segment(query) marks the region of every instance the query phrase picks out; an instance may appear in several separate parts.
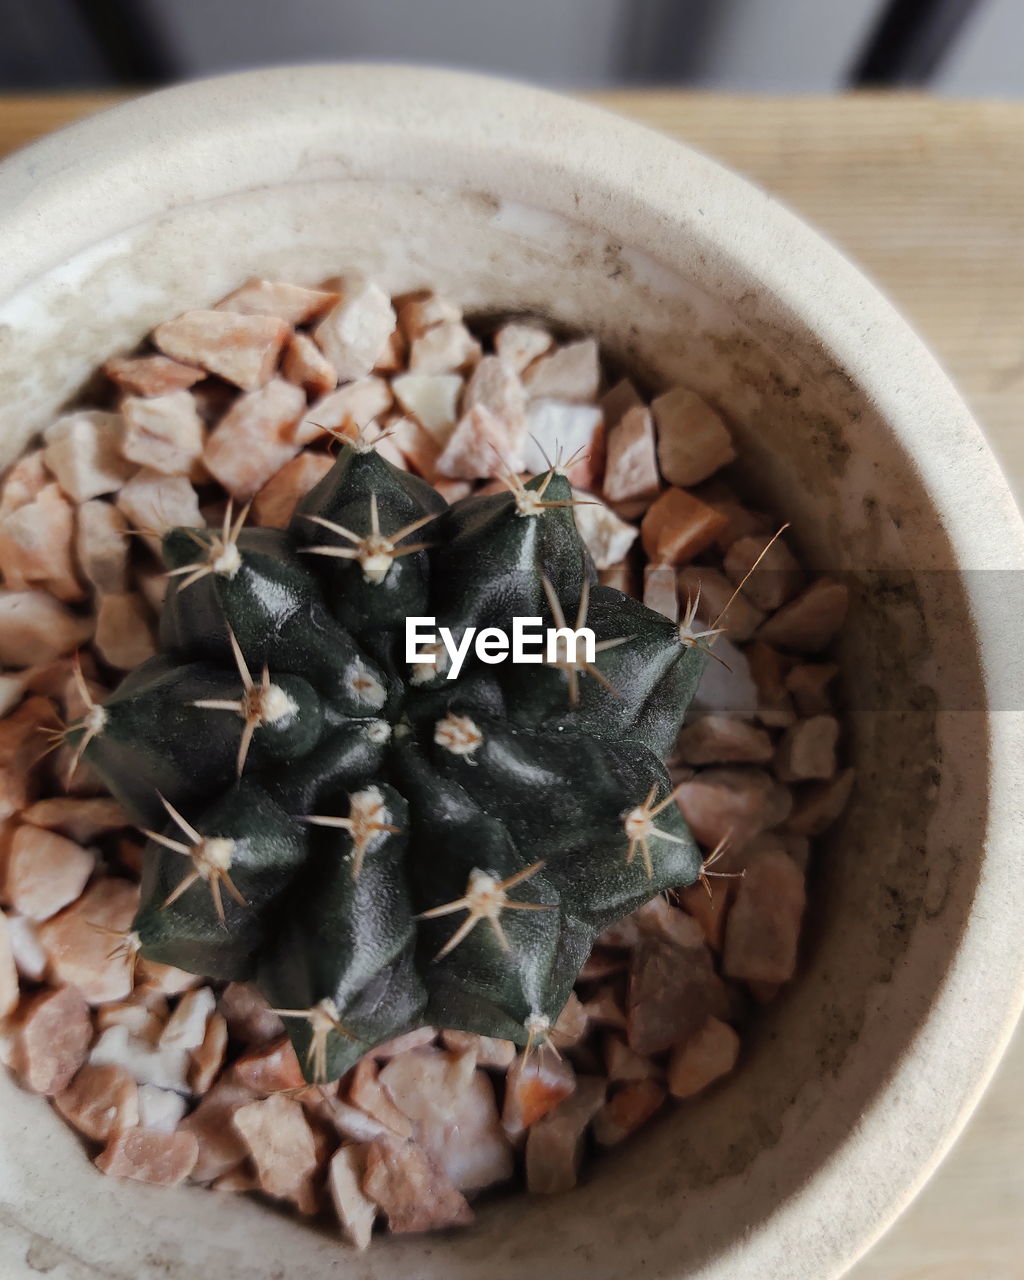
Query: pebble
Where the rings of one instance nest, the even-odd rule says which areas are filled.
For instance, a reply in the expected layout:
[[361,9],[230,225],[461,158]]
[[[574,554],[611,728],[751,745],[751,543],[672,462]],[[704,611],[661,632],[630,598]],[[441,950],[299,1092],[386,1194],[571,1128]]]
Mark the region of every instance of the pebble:
[[305,1081],[301,1067],[290,1041],[284,1037],[278,1040],[247,1050],[235,1063],[232,1069],[235,1079],[255,1094],[269,1094],[303,1087]]
[[763,729],[749,722],[730,716],[710,714],[703,715],[685,726],[678,737],[675,750],[680,760],[690,765],[745,763],[764,764],[772,759],[774,749],[770,735]]
[[291,283],[254,278],[248,281],[217,304],[216,309],[246,315],[272,316],[292,326],[309,324],[337,302],[337,293],[302,287]]
[[264,315],[244,315],[222,310],[193,310],[157,326],[152,335],[153,341],[162,353],[183,363],[196,365],[224,379],[244,391],[251,392],[265,385],[272,377],[283,347],[290,334],[289,325],[276,317]]
[[832,777],[836,770],[836,748],[840,726],[834,716],[817,715],[797,722],[784,731],[777,748],[775,762],[775,771],[780,780],[787,783],[810,780],[823,780]]
[[3,893],[4,899],[19,913],[37,921],[45,921],[79,897],[95,867],[95,856],[93,852],[54,832],[24,823],[14,831],[6,857],[6,871]]
[[78,507],[76,553],[84,575],[99,594],[124,594],[128,586],[128,561],[130,546],[127,521],[123,513],[113,504],[99,500],[91,500]]
[[253,1160],[261,1189],[270,1196],[291,1201],[303,1213],[315,1213],[317,1200],[314,1184],[318,1163],[316,1146],[312,1129],[300,1104],[278,1093],[263,1100],[246,1103],[234,1112],[232,1122]]
[[627,1041],[636,1053],[647,1056],[663,1051],[686,1039],[698,1029],[711,1009],[723,999],[723,984],[714,970],[711,954],[704,945],[683,948],[652,938],[634,950],[631,957],[627,1001]]
[[253,1101],[253,1095],[227,1073],[218,1080],[190,1114],[181,1123],[180,1130],[194,1134],[198,1144],[198,1157],[191,1175],[194,1181],[207,1183],[235,1169],[249,1154],[248,1147],[231,1121],[238,1108]]
[[617,1145],[647,1122],[662,1106],[666,1097],[666,1090],[662,1084],[651,1078],[621,1085],[595,1115],[592,1128],[595,1140],[601,1146],[608,1147]]
[[571,464],[562,469],[572,485],[588,492],[595,488],[601,472],[604,452],[601,413],[597,407],[547,398],[531,400],[527,413],[526,436],[522,442],[521,457],[524,470],[534,475],[547,471],[550,465],[576,458]]
[[834,707],[828,690],[838,672],[838,666],[834,663],[795,664],[786,675],[786,688],[791,695],[798,713],[805,717],[830,714]]
[[433,375],[405,374],[392,379],[391,388],[397,401],[405,412],[413,416],[435,441],[438,449],[443,448],[454,429],[458,416],[457,405],[464,385],[461,376],[450,374]]
[[22,506],[34,500],[42,489],[50,483],[53,477],[46,465],[44,449],[37,449],[25,454],[10,465],[0,483],[0,521]]
[[826,578],[820,578],[813,582],[798,596],[786,603],[763,624],[758,633],[760,640],[800,654],[821,652],[833,640],[845,621],[849,602],[849,592],[846,585]]
[[849,768],[838,773],[829,781],[810,785],[799,790],[793,810],[786,823],[787,831],[797,836],[814,837],[820,835],[834,823],[846,808],[855,780],[854,770]]
[[149,607],[144,597],[135,593],[123,594],[105,594],[100,597],[96,618],[94,643],[98,652],[109,665],[123,671],[130,671],[153,656],[157,650]]
[[285,1029],[283,1022],[259,991],[251,984],[231,982],[222,990],[217,1009],[226,1020],[231,1038],[245,1045],[263,1044],[284,1035]]
[[55,1107],[79,1132],[94,1141],[107,1143],[114,1135],[138,1125],[140,1116],[138,1085],[124,1069],[113,1065],[97,1066],[87,1064],[82,1066],[68,1086],[53,1099]]
[[726,1023],[714,1017],[708,1017],[703,1026],[690,1039],[674,1047],[669,1062],[667,1077],[668,1090],[676,1098],[690,1097],[700,1092],[717,1079],[733,1070],[739,1053],[740,1039],[735,1030]]
[[521,1051],[509,1069],[505,1081],[505,1096],[501,1122],[509,1137],[515,1139],[548,1113],[576,1089],[575,1072],[567,1061],[556,1056],[554,1052],[541,1046],[532,1050],[529,1055]]
[[203,1045],[209,1020],[215,1010],[217,998],[210,986],[201,986],[192,989],[183,994],[161,1033],[159,1044],[162,1049],[193,1051]]
[[477,405],[461,417],[436,461],[436,469],[440,474],[457,479],[489,478],[502,468],[501,459],[510,457],[517,446],[506,423],[482,405]]
[[725,573],[735,585],[742,583],[742,594],[764,613],[774,611],[799,591],[803,583],[804,575],[798,562],[782,539],[778,538],[773,542],[763,535],[744,536],[733,541],[725,556],[724,565]]
[[301,446],[322,438],[325,431],[335,431],[354,439],[358,432],[367,428],[392,406],[392,392],[385,380],[370,374],[350,382],[330,392],[303,412],[303,417],[295,432],[295,442]]
[[93,797],[54,796],[36,801],[22,815],[24,822],[59,833],[81,844],[130,825],[130,819],[116,800],[108,796]]
[[286,528],[298,503],[333,468],[334,460],[330,455],[304,451],[289,461],[266,482],[254,498],[250,515],[251,524],[262,527]]
[[515,1058],[517,1050],[515,1044],[509,1040],[482,1036],[472,1033],[454,1030],[442,1030],[441,1039],[445,1047],[458,1054],[472,1053],[478,1066],[503,1070],[509,1067]]
[[747,599],[742,592],[737,593],[733,585],[725,575],[705,566],[689,565],[680,570],[676,579],[681,600],[688,607],[691,601],[696,601],[696,619],[707,627],[723,627],[724,634],[736,643],[742,643],[750,639],[766,615]]
[[410,373],[433,375],[465,372],[472,368],[480,358],[481,349],[479,344],[462,322],[444,321],[439,324],[432,326],[410,342],[408,364]]
[[62,601],[73,603],[82,600],[86,594],[78,578],[73,556],[75,522],[74,511],[57,484],[44,486],[33,500],[0,520],[0,573],[8,590],[23,591],[35,588],[48,591]]
[[18,1016],[12,1064],[23,1085],[32,1092],[52,1096],[63,1093],[86,1060],[93,1033],[89,1011],[80,991],[66,985],[43,991],[26,999]]
[[12,944],[11,932],[7,914],[0,910],[0,1022],[4,1019],[16,1008],[19,998],[18,972]]
[[131,528],[144,534],[147,544],[159,554],[161,537],[168,530],[176,527],[203,528],[204,522],[200,513],[197,494],[188,479],[183,476],[165,476],[157,472],[142,469],[118,492],[117,505],[129,521]]
[[380,1072],[380,1081],[396,1104],[412,1123],[416,1140],[459,1191],[477,1190],[510,1177],[513,1170],[512,1148],[500,1124],[492,1082],[486,1074],[475,1069],[475,1053],[458,1054],[421,1047],[395,1056]]
[[549,351],[553,344],[552,335],[545,329],[535,324],[523,322],[510,322],[497,329],[494,340],[495,350],[499,356],[514,368],[517,373],[522,374],[536,359]]
[[371,372],[383,354],[396,324],[396,315],[386,294],[375,284],[358,279],[344,281],[339,300],[315,327],[313,337],[342,382],[363,378]]
[[661,474],[669,484],[686,487],[698,484],[734,460],[736,455],[730,433],[719,413],[694,391],[681,387],[676,387],[654,399],[650,407],[657,427],[658,445],[658,458]]
[[198,1146],[194,1135],[181,1131],[169,1133],[139,1128],[133,1128],[117,1134],[95,1161],[96,1167],[109,1176],[128,1179],[163,1186],[175,1186],[185,1181],[195,1166],[198,1155]]
[[789,981],[795,974],[799,936],[805,903],[804,875],[786,853],[769,851],[749,860],[744,877],[739,882],[727,922],[723,955],[723,970],[729,977],[763,983],[781,983]]
[[791,793],[762,768],[736,765],[706,768],[680,785],[676,801],[696,840],[710,849],[726,838],[734,845],[742,845],[760,833],[785,821],[793,804]]
[[130,928],[139,903],[139,886],[126,880],[110,877],[95,883],[75,902],[40,928],[40,942],[47,954],[51,972],[63,981],[74,984],[92,1005],[125,999],[133,991],[132,966],[130,958],[114,952],[119,938],[110,935],[125,932]]
[[173,1133],[184,1116],[187,1108],[186,1099],[178,1093],[146,1084],[137,1087],[138,1097],[139,1122],[142,1128],[160,1133]]
[[669,488],[655,500],[644,515],[641,525],[641,536],[644,549],[650,561],[657,564],[680,564],[690,560],[712,545],[724,523],[724,516],[683,489]]
[[301,389],[279,378],[274,378],[258,389],[240,397],[210,435],[203,453],[203,462],[209,471],[237,501],[248,502],[299,450],[295,429],[306,411],[305,396]]
[[188,389],[206,376],[204,370],[178,362],[162,355],[138,357],[113,357],[102,366],[104,374],[122,391],[130,395],[148,397],[156,397]]
[[186,390],[178,390],[159,396],[146,398],[130,396],[123,400],[121,410],[124,420],[122,455],[131,462],[161,473],[189,475],[203,452],[206,433],[204,424],[198,413],[194,397]]
[[338,381],[337,372],[311,337],[299,331],[291,336],[282,359],[281,374],[289,382],[301,388],[310,397],[315,398],[325,396],[336,388]]
[[640,404],[626,410],[617,424],[610,427],[607,439],[604,485],[604,498],[611,503],[639,502],[646,505],[657,496],[661,489],[661,478],[658,470],[653,422],[650,411]]
[[73,612],[47,592],[31,590],[15,591],[0,589],[0,665],[17,668],[49,662],[85,643],[93,633],[92,619]]
[[345,1239],[360,1251],[365,1251],[370,1245],[377,1209],[375,1202],[366,1195],[362,1188],[362,1181],[365,1175],[368,1149],[362,1145],[348,1145],[340,1148],[332,1158],[328,1167],[327,1185],[333,1207]]
[[638,535],[636,527],[623,520],[604,503],[584,491],[574,491],[573,495],[579,502],[574,511],[576,526],[598,570],[606,570],[623,561],[633,545]]
[[575,1092],[529,1129],[525,1149],[525,1166],[527,1189],[534,1194],[557,1194],[573,1189],[577,1181],[587,1127],[605,1103],[607,1083],[603,1078],[580,1075],[577,1079]]
[[598,345],[592,337],[557,347],[534,361],[523,374],[523,383],[531,400],[546,399],[575,402],[586,405],[597,398],[601,378]]
[[122,454],[124,423],[120,414],[94,410],[84,410],[61,417],[42,434],[45,444],[43,455],[47,468],[57,479],[64,492],[77,503],[119,491],[136,468]]
[[228,1030],[226,1020],[219,1014],[214,1012],[209,1019],[202,1043],[190,1053],[190,1065],[187,1080],[192,1093],[197,1096],[205,1094],[212,1086],[224,1064],[228,1048]]
[[463,1195],[452,1185],[443,1172],[415,1142],[382,1136],[369,1143],[366,1154],[366,1170],[362,1183],[363,1192],[387,1216],[389,1229],[392,1233],[413,1233],[471,1224],[474,1215]]

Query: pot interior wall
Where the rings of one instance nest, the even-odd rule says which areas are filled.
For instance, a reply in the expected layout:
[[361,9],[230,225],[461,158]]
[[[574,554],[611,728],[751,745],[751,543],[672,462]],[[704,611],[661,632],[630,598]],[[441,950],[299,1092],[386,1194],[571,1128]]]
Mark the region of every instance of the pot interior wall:
[[[966,745],[972,733],[983,742],[978,675],[970,666],[972,630],[955,574],[913,573],[880,595],[869,572],[950,568],[944,535],[909,463],[868,401],[819,344],[777,322],[755,279],[723,286],[730,268],[701,245],[683,246],[689,273],[576,222],[484,193],[451,192],[414,183],[309,181],[184,206],[98,244],[0,306],[0,430],[8,459],[70,400],[104,357],[131,347],[158,321],[190,307],[208,305],[252,273],[311,283],[350,269],[362,270],[393,292],[429,285],[455,296],[469,312],[532,311],[598,336],[616,358],[653,384],[684,381],[710,396],[728,415],[744,449],[739,479],[753,498],[789,520],[808,563],[851,575],[856,602],[844,647],[844,690],[854,726],[848,753],[859,771],[854,803],[814,866],[803,976],[762,1019],[736,1077],[704,1101],[679,1108],[622,1151],[605,1158],[577,1193],[547,1200],[499,1199],[481,1208],[477,1228],[456,1238],[385,1242],[365,1260],[253,1203],[194,1191],[159,1191],[106,1180],[92,1170],[61,1120],[5,1080],[0,1085],[3,1209],[75,1276],[76,1260],[138,1277],[331,1275],[510,1279],[532,1273],[603,1280],[639,1272],[651,1276],[749,1273],[730,1253],[744,1233],[765,1221],[834,1155],[912,1044],[960,934],[973,889],[974,851],[984,834],[985,759]],[[959,714],[938,713],[950,637],[960,638]],[[792,1275],[815,1275],[806,1239],[778,1243],[801,1258]],[[145,1224],[146,1256],[140,1259],[137,1237],[120,1245],[125,1220]],[[836,1205],[825,1206],[806,1234],[836,1229]],[[876,1186],[855,1190],[884,1204],[889,1193],[883,1171]],[[940,618],[947,648],[932,644]]]

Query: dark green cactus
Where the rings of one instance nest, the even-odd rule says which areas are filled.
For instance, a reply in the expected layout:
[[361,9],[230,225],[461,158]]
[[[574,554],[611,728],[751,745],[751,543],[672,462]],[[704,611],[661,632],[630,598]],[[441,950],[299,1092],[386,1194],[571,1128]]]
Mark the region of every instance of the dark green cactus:
[[[682,629],[615,590],[599,586],[575,524],[570,484],[557,469],[500,493],[447,506],[435,490],[360,444],[344,446],[332,471],[302,502],[287,532],[248,528],[228,515],[221,531],[174,529],[162,543],[171,582],[161,621],[162,653],[131,673],[103,707],[92,706],[68,736],[150,837],[134,934],[144,956],[220,979],[254,980],[283,1014],[310,1079],[334,1079],[374,1045],[426,1022],[527,1043],[545,1036],[562,1009],[597,934],[667,887],[689,885],[703,875],[701,855],[679,814],[663,762],[701,675],[706,655],[685,624]],[[598,642],[594,663],[570,663],[563,648],[550,663],[494,665],[469,657],[457,680],[447,679],[445,664],[405,663],[405,619],[430,615],[459,638],[468,626],[510,628],[514,615],[592,626]]]

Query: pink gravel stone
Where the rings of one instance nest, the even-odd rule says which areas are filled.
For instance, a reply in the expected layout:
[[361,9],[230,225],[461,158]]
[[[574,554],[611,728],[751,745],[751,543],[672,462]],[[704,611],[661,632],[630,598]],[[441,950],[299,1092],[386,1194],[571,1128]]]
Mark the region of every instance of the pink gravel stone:
[[611,986],[605,985],[598,988],[596,992],[583,1003],[583,1008],[590,1022],[596,1025],[624,1029],[626,1025],[626,1016],[620,1000]]
[[672,565],[650,563],[644,566],[642,599],[645,606],[674,622],[679,621],[679,604],[675,569]]
[[742,592],[756,607],[766,612],[776,610],[800,589],[804,576],[799,564],[783,540],[779,538],[768,546],[770,539],[764,535],[743,536],[732,543],[725,557],[724,566],[727,576],[737,585],[743,582]]
[[388,1218],[389,1230],[394,1233],[413,1233],[470,1224],[475,1216],[465,1199],[424,1151],[413,1142],[392,1138],[378,1138],[369,1144],[362,1186],[364,1194],[377,1205]]
[[302,287],[290,283],[253,278],[218,302],[215,309],[239,314],[276,317],[290,325],[307,324],[322,314],[337,302],[337,293]]
[[116,1134],[136,1126],[139,1122],[138,1087],[127,1071],[114,1065],[96,1066],[85,1064],[77,1073],[68,1087],[54,1098],[54,1104],[63,1117],[80,1132],[94,1141],[107,1142]]
[[179,1130],[171,1133],[136,1128],[117,1134],[95,1161],[96,1167],[109,1176],[164,1186],[175,1186],[185,1181],[194,1168],[198,1155],[198,1145],[194,1135]]
[[787,831],[798,836],[814,837],[821,834],[836,821],[846,807],[853,787],[855,777],[853,769],[845,769],[829,781],[800,788],[794,808],[786,824]]
[[627,1083],[621,1086],[596,1114],[593,1121],[593,1133],[598,1144],[606,1147],[616,1145],[635,1132],[659,1110],[665,1101],[666,1093],[664,1086],[654,1080],[650,1079]]
[[191,1052],[191,1062],[188,1079],[190,1087],[194,1095],[201,1096],[211,1088],[224,1063],[228,1045],[228,1032],[226,1020],[219,1014],[215,1013],[209,1019],[202,1043]]
[[118,802],[110,797],[92,797],[54,796],[38,800],[22,814],[23,821],[34,826],[57,832],[81,844],[87,843],[97,837],[130,825],[131,821]]
[[300,1088],[305,1082],[301,1067],[290,1041],[286,1037],[276,1041],[249,1050],[235,1062],[232,1071],[237,1081],[256,1094],[268,1094]]
[[652,939],[637,947],[632,954],[629,980],[627,1037],[630,1047],[643,1056],[662,1051],[689,1037],[701,1026],[708,1013],[720,1007],[724,995],[723,984],[714,971],[710,951],[703,945],[685,948]]
[[65,602],[77,602],[84,598],[85,592],[78,578],[73,558],[74,512],[57,484],[49,484],[34,499],[0,520],[0,573],[8,590],[21,591],[37,588],[45,590]]
[[574,1093],[530,1128],[527,1138],[525,1157],[527,1188],[533,1194],[555,1194],[571,1190],[576,1184],[587,1126],[605,1102],[607,1082],[597,1077],[580,1076]]
[[576,1084],[575,1075],[571,1066],[566,1060],[557,1058],[553,1052],[541,1047],[527,1055],[522,1051],[507,1072],[502,1122],[506,1132],[513,1140],[547,1114],[574,1091]]
[[447,321],[429,328],[410,343],[408,364],[410,373],[429,375],[440,375],[466,371],[472,368],[480,358],[481,350],[479,343],[462,323]]
[[95,866],[95,855],[72,841],[51,831],[23,823],[13,833],[6,861],[4,897],[19,913],[38,921],[46,920],[80,896]]
[[744,878],[739,881],[727,924],[722,968],[729,977],[764,983],[782,983],[790,980],[795,973],[799,936],[805,904],[804,875],[786,853],[767,852],[749,861]]
[[172,527],[201,527],[204,523],[200,513],[197,495],[189,480],[183,476],[167,476],[147,470],[141,470],[118,492],[117,505],[127,518],[132,529],[146,534],[146,543],[158,553],[163,534]]
[[0,1021],[6,1018],[16,1007],[19,999],[19,987],[18,972],[13,951],[10,928],[7,915],[0,910]]
[[483,407],[504,423],[513,441],[520,442],[526,425],[526,395],[521,381],[514,367],[499,356],[488,355],[483,357],[476,366],[465,387],[462,402],[463,414],[478,406]]
[[557,348],[533,362],[523,375],[523,382],[530,399],[546,398],[588,404],[597,398],[601,375],[597,342],[590,337]]
[[743,720],[728,716],[711,714],[702,716],[684,727],[677,740],[675,751],[681,761],[691,765],[746,763],[763,764],[771,760],[774,748],[769,734],[763,729]]
[[313,332],[314,339],[342,381],[362,378],[370,373],[382,355],[396,326],[396,316],[388,297],[377,285],[353,278],[343,283],[340,299],[325,315]]
[[704,481],[716,471],[734,460],[735,454],[730,433],[720,414],[695,392],[684,387],[677,387],[657,397],[650,406],[657,427],[658,443],[657,448],[661,474],[668,483],[682,487],[689,487]]
[[298,444],[305,445],[322,438],[326,430],[340,432],[351,439],[388,411],[392,404],[392,389],[384,379],[370,375],[344,384],[317,401],[305,411],[295,435]]
[[203,454],[203,461],[210,472],[237,501],[249,501],[299,450],[295,429],[306,410],[305,397],[301,389],[275,377],[259,389],[239,398],[211,434]]
[[573,510],[577,528],[598,570],[604,570],[623,561],[638,536],[638,531],[636,527],[624,521],[602,502],[583,491],[575,494],[582,502]]
[[352,1072],[348,1089],[349,1102],[383,1125],[392,1132],[403,1138],[412,1138],[414,1131],[413,1125],[407,1115],[396,1106],[390,1094],[380,1081],[376,1065],[371,1056],[367,1056],[359,1061]]
[[48,744],[46,730],[59,728],[60,722],[53,704],[48,698],[33,695],[0,721],[0,821],[6,820],[25,807],[35,795],[40,759]]
[[97,613],[94,643],[98,652],[109,665],[124,671],[132,670],[154,655],[157,647],[148,604],[141,595],[131,593],[122,595],[102,595]]
[[494,340],[496,353],[521,375],[535,360],[549,351],[553,345],[553,337],[547,330],[535,324],[524,322],[509,322],[497,330]]
[[313,1132],[300,1104],[280,1094],[274,1094],[264,1100],[247,1103],[234,1112],[232,1123],[244,1141],[253,1160],[262,1191],[274,1197],[291,1201],[303,1213],[316,1212],[316,1196],[313,1183],[318,1167],[317,1153]]
[[638,928],[640,939],[653,938],[684,948],[700,947],[704,940],[701,928],[685,911],[670,903],[660,894],[636,910],[632,917]]
[[190,365],[180,363],[165,356],[153,355],[140,357],[114,357],[103,364],[103,372],[123,391],[130,395],[149,397],[162,396],[176,391],[187,390],[206,376],[205,371]]
[[121,511],[113,504],[100,500],[93,500],[78,506],[76,553],[86,578],[100,594],[124,594],[128,585],[128,561],[130,549],[127,520]]
[[254,498],[250,518],[254,525],[262,527],[286,528],[298,503],[333,467],[334,459],[326,454],[304,451],[289,461],[266,482]]
[[344,1238],[361,1252],[369,1248],[378,1206],[361,1189],[366,1170],[368,1148],[361,1145],[348,1145],[340,1148],[332,1158],[328,1168],[327,1184],[332,1203]]
[[685,608],[692,600],[697,602],[696,619],[710,627],[722,627],[729,638],[738,643],[748,640],[764,620],[765,614],[749,601],[742,592],[737,593],[733,585],[725,575],[705,566],[689,565],[679,571],[677,582],[682,603]]
[[530,474],[538,474],[547,470],[550,463],[568,462],[571,457],[576,459],[563,470],[573,486],[588,492],[596,488],[604,457],[604,434],[600,410],[592,405],[578,404],[546,398],[531,401],[527,412],[526,436],[521,445],[522,468]]
[[440,481],[446,484],[456,483],[464,486],[467,493],[472,489],[468,482],[453,482],[438,475],[437,460],[441,452],[441,447],[434,436],[413,417],[404,416],[390,419],[387,424],[388,440],[401,454],[407,466],[436,485]]
[[437,1038],[437,1032],[434,1028],[427,1026],[414,1029],[387,1041],[382,1042],[373,1048],[371,1055],[378,1062],[388,1060],[414,1049],[423,1048],[433,1045]]
[[800,653],[815,653],[824,649],[836,635],[845,621],[849,600],[848,588],[843,584],[821,577],[811,584],[803,593],[787,602],[762,625],[758,634],[760,639],[769,644]]
[[838,666],[833,663],[796,664],[786,675],[786,687],[792,696],[798,712],[801,716],[807,717],[830,714],[833,710],[833,703],[828,690],[838,672]]
[[120,414],[94,410],[83,410],[62,417],[44,432],[46,466],[56,477],[65,493],[77,503],[118,491],[133,472],[135,466],[123,458],[121,451],[124,424]]
[[670,488],[657,498],[645,514],[641,526],[641,536],[644,548],[650,561],[660,564],[680,564],[693,559],[698,554],[711,546],[724,524],[724,517],[688,492],[678,488]]
[[289,382],[300,387],[312,398],[325,396],[337,386],[338,378],[336,371],[313,340],[306,333],[294,333],[289,341],[282,362],[281,375]]
[[444,447],[453,431],[458,417],[458,402],[463,386],[462,377],[452,374],[429,375],[419,374],[405,374],[393,379],[391,386],[398,403],[406,413],[412,415],[435,441],[438,451]]
[[230,1074],[221,1078],[202,1099],[197,1108],[181,1122],[180,1130],[194,1134],[198,1143],[198,1159],[191,1174],[195,1182],[208,1182],[233,1170],[249,1155],[249,1149],[231,1121],[238,1108],[253,1101],[252,1094],[230,1078]]
[[16,1025],[13,1067],[24,1086],[35,1093],[53,1096],[64,1091],[85,1061],[93,1033],[89,1010],[80,992],[70,985],[49,989],[27,999]]
[[448,477],[465,479],[488,478],[502,468],[501,457],[510,457],[516,445],[506,424],[483,406],[476,406],[462,417],[435,463],[439,473]]
[[273,375],[282,349],[290,333],[289,325],[274,316],[242,315],[225,311],[195,310],[157,326],[152,335],[155,345],[165,354],[178,361],[199,366],[235,385],[244,391],[253,391],[265,385]]
[[485,1073],[476,1070],[473,1052],[462,1055],[422,1047],[394,1057],[380,1072],[380,1080],[397,1106],[412,1121],[414,1138],[460,1191],[477,1190],[510,1177],[513,1170],[512,1149],[500,1125],[492,1081]]
[[110,877],[97,882],[75,903],[45,923],[40,930],[40,940],[49,958],[51,971],[59,980],[74,984],[92,1005],[125,999],[133,989],[131,960],[124,955],[112,954],[118,940],[108,932],[123,933],[130,929],[139,901],[139,887],[125,880]]
[[285,1031],[283,1022],[258,990],[250,984],[232,982],[226,986],[220,997],[218,1009],[226,1020],[231,1037],[243,1044],[249,1045],[264,1044],[283,1035]]
[[0,485],[0,519],[4,519],[15,510],[34,500],[41,490],[52,481],[52,476],[46,465],[44,449],[37,449],[24,455],[13,463],[6,472]]
[[718,878],[710,881],[710,894],[700,883],[679,891],[679,898],[684,908],[699,924],[709,945],[716,951],[720,951],[723,944],[728,907],[733,894],[734,880]]
[[661,484],[657,463],[653,422],[649,410],[639,405],[626,411],[619,422],[611,427],[608,434],[604,482],[604,497],[611,503],[654,500],[660,490]]
[[833,776],[836,770],[836,748],[839,732],[838,720],[831,715],[818,715],[800,721],[785,730],[778,745],[775,764],[777,776],[785,783],[812,780],[824,780]]
[[129,396],[124,399],[121,410],[124,419],[123,456],[130,461],[164,474],[189,474],[203,451],[206,432],[192,395],[185,389],[149,398]]
[[462,322],[462,309],[453,301],[440,295],[422,291],[414,294],[406,295],[396,301],[398,316],[398,324],[401,331],[410,342],[435,326],[447,322]]
[[736,1031],[726,1023],[710,1016],[701,1029],[692,1037],[673,1049],[669,1064],[667,1080],[669,1092],[677,1098],[691,1097],[734,1068],[739,1053],[740,1041]]
[[634,1051],[622,1036],[612,1033],[605,1035],[603,1043],[603,1055],[608,1079],[613,1082],[626,1082],[644,1080],[656,1075],[657,1071],[651,1059]]
[[786,820],[793,802],[790,792],[762,769],[752,766],[725,766],[705,769],[681,785],[677,798],[678,805],[696,839],[711,849],[726,837],[735,846],[741,845],[762,832]]
[[512,1041],[497,1038],[487,1037],[456,1030],[444,1030],[441,1034],[442,1044],[456,1054],[475,1054],[476,1066],[504,1070],[511,1065],[516,1056],[516,1047]]
[[88,640],[93,630],[92,620],[74,613],[45,591],[0,591],[0,664],[10,667],[24,667],[48,662],[73,650]]

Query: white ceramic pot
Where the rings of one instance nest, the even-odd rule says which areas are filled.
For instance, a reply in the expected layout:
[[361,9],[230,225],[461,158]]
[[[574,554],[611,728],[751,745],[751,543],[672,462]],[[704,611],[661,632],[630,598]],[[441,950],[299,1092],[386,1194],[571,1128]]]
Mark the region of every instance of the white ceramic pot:
[[852,806],[815,865],[803,976],[764,1019],[735,1078],[705,1101],[673,1111],[563,1198],[497,1198],[465,1234],[384,1241],[360,1258],[333,1239],[245,1199],[105,1180],[49,1105],[0,1080],[0,1272],[6,1277],[263,1280],[286,1276],[447,1280],[679,1278],[822,1280],[838,1275],[892,1220],[939,1161],[972,1108],[1008,1037],[1022,1000],[1024,891],[1018,847],[1024,743],[1017,601],[1024,550],[1020,518],[976,426],[931,357],[881,296],[838,254],[771,199],[692,151],[598,110],[531,89],[455,74],[376,66],[259,72],[172,89],[47,137],[0,167],[0,418],[4,454],[14,454],[109,354],[130,347],[159,319],[213,301],[252,273],[305,282],[359,267],[393,292],[432,284],[474,309],[529,309],[597,334],[610,351],[655,380],[683,380],[713,398],[732,418],[755,491],[793,521],[802,553],[814,566],[848,572],[856,589],[843,666],[859,780]]

